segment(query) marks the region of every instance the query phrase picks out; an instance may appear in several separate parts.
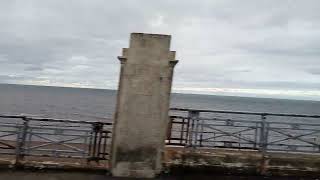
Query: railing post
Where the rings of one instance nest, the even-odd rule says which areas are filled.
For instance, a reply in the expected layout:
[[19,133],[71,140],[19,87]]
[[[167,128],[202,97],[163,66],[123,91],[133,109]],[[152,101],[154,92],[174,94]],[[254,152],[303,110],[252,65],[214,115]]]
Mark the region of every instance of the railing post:
[[261,120],[260,135],[259,146],[260,146],[259,150],[262,152],[266,151],[265,150],[265,144],[264,146],[265,139],[266,123],[266,117],[265,115],[261,115]]
[[268,143],[269,128],[269,124],[270,123],[266,122],[266,116],[267,115],[263,114],[261,116],[261,126],[260,143],[260,150],[262,154],[262,158],[260,168],[260,174],[265,175],[267,170],[267,165],[268,163],[266,155]]
[[16,158],[15,165],[18,166],[20,165],[21,160],[25,159],[24,158],[24,148],[27,135],[28,132],[29,120],[27,117],[23,117],[22,120],[23,120],[23,124],[21,128],[19,133],[18,134],[17,139],[16,154]]
[[255,124],[254,137],[254,144],[253,148],[256,149],[257,148],[257,144],[259,143],[257,143],[258,137],[258,125],[260,124],[256,123]]
[[268,122],[266,122],[265,131],[265,140],[264,145],[265,143],[265,153],[268,149],[268,145],[269,133],[269,129],[270,123]]
[[197,111],[189,111],[188,113],[189,123],[191,123],[191,125],[189,125],[189,130],[188,128],[189,134],[189,141],[188,145],[189,147],[193,147],[195,148],[197,144],[198,140],[199,123],[199,117],[200,113]]
[[201,131],[200,138],[200,144],[199,144],[201,148],[203,145],[203,139],[204,125],[205,122],[202,118],[201,122],[201,126],[200,133]]
[[89,157],[88,161],[96,161],[97,163],[99,162],[100,144],[97,143],[101,143],[99,141],[100,133],[103,127],[101,123],[100,123],[97,122],[92,124],[92,129],[90,142],[89,147]]
[[[171,143],[172,133],[172,126],[174,118],[170,117],[169,120],[167,131],[167,140],[168,142],[166,143],[170,144]],[[181,133],[183,133],[182,131]],[[184,119],[183,120],[184,122]],[[182,130],[183,132],[183,129]]]

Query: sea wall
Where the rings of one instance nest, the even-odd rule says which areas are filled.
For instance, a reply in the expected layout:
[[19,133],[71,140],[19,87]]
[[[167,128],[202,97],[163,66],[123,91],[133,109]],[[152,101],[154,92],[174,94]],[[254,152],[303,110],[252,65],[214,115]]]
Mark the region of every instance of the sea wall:
[[[269,179],[320,179],[320,155],[304,154],[269,153],[265,156],[256,151],[223,149],[191,149],[176,147],[167,147],[165,153],[164,168],[160,176],[154,179],[195,179],[199,178],[204,179],[212,179],[213,176],[216,179],[262,179],[260,178]],[[58,164],[50,162],[34,163],[26,162],[17,167],[15,166],[13,161],[0,161],[0,179],[13,180],[40,180],[44,179],[53,180],[65,180],[74,179],[81,180],[124,179],[122,178],[111,177],[110,171],[104,168],[90,167],[92,168],[62,164]]]
[[[0,171],[0,179],[11,180],[68,180],[72,179],[81,180],[106,180],[106,175],[97,173],[91,173],[75,172],[69,173],[71,172],[44,172],[38,171],[40,172],[28,171]],[[111,176],[110,179],[112,179]]]
[[268,153],[264,155],[258,151],[244,150],[220,149],[191,149],[172,147],[167,149],[166,154],[166,163],[167,171],[185,173],[208,173],[213,175],[216,174],[224,174],[254,176],[271,176],[316,177],[320,177],[320,155],[314,154],[305,154],[283,153]]

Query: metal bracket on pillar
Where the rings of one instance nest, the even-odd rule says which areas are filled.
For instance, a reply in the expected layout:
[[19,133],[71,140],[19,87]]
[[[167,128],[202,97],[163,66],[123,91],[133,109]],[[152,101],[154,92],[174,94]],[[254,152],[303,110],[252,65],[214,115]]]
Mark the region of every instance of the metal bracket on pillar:
[[170,62],[169,60],[169,64],[171,67],[175,67],[175,65],[180,61],[178,60],[171,60]]
[[127,58],[122,56],[118,56],[118,60],[119,59],[121,64],[125,64],[125,63],[127,59]]

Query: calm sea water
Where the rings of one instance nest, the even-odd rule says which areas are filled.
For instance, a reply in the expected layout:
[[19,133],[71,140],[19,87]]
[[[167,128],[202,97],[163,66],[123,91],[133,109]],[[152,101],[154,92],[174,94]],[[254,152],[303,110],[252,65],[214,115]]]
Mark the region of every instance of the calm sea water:
[[[66,118],[84,120],[98,120],[104,117],[108,117],[112,118],[115,109],[116,91],[112,90],[86,89],[53,87],[34,86],[8,85],[0,84],[0,113],[5,114],[29,114],[43,117],[60,118]],[[255,98],[202,95],[178,94],[173,94],[171,100],[171,107],[191,108],[200,109],[228,110],[239,111],[263,112],[284,113],[306,114],[320,115],[320,101],[309,101],[287,100],[273,99]]]

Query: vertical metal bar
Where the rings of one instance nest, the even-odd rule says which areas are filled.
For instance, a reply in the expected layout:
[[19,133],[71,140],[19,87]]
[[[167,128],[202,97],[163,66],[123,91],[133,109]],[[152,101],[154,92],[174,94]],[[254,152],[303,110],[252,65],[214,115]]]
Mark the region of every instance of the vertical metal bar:
[[267,145],[268,133],[268,129],[269,123],[266,122],[266,115],[262,115],[261,118],[262,122],[261,131],[261,141],[260,139],[261,146],[262,158],[260,168],[260,172],[261,174],[265,174],[266,172],[267,156],[266,158]]
[[203,139],[204,125],[204,121],[202,118],[201,123],[201,128],[200,141],[200,146],[201,148],[203,144],[202,143]]
[[265,137],[266,139],[265,135],[266,121],[265,123],[266,117],[265,115],[261,115],[261,121],[260,136],[260,151],[264,153],[266,149],[265,148],[265,143],[264,145],[265,141]]
[[197,111],[189,111],[188,114],[188,118],[190,121],[191,125],[189,131],[189,147],[193,147],[195,143],[196,146],[197,140],[197,131],[195,131],[195,123],[197,123],[196,121],[200,120],[199,119],[199,112]]
[[32,133],[33,130],[30,126],[29,128],[29,134],[28,141],[26,141],[26,146],[27,148],[26,149],[27,153],[30,153],[30,150],[29,150],[31,146],[33,131]]
[[22,119],[23,121],[23,125],[18,136],[17,142],[16,153],[16,160],[15,164],[16,166],[20,165],[20,161],[23,160],[24,156],[24,147],[27,135],[29,120],[28,118],[24,117]]
[[[56,138],[61,140],[61,138],[59,138],[59,135],[63,133],[60,132],[60,129],[57,129],[53,130],[54,137],[58,137]],[[54,157],[58,157],[60,153],[56,150],[52,150],[52,153]],[[58,146],[62,145],[60,144],[62,143],[56,142],[54,143]],[[55,125],[58,126],[58,125],[59,124]]]
[[241,147],[241,133],[239,133],[238,142],[238,149],[242,148]]
[[94,132],[93,146],[92,153],[92,157],[95,157],[96,155],[96,146],[97,136],[97,132]]
[[189,137],[190,135],[189,144],[190,142],[190,147],[193,147],[194,131],[194,119],[190,119],[191,123],[191,127],[190,125],[191,128],[190,133]]
[[189,132],[189,139],[188,146],[191,147],[192,147],[193,141],[193,125],[194,123],[192,117],[192,111],[188,111],[189,128],[188,130]]
[[255,127],[254,136],[254,149],[258,148],[257,147],[257,140],[258,136],[257,138],[258,134],[258,123],[255,123]]
[[268,144],[269,132],[269,128],[270,124],[267,122],[266,121],[265,130],[265,136],[264,141],[265,139],[264,143],[265,147],[264,146],[265,152],[268,150]]
[[213,146],[215,146],[216,144],[220,145],[218,144],[220,143],[216,143],[216,134],[217,133],[213,132],[213,141],[214,139]]
[[182,122],[180,132],[180,144],[182,145],[183,144],[184,132],[185,118],[182,118]]
[[104,132],[103,146],[103,150],[102,154],[103,152],[103,157],[101,158],[106,159],[106,148],[107,144],[108,132]]
[[97,123],[93,123],[92,125],[92,129],[90,143],[90,152],[89,156],[90,160],[94,160],[96,156],[96,152],[97,136]]
[[22,137],[21,133],[23,130],[22,131],[23,127],[24,126],[20,126],[18,123],[17,125],[17,130],[16,128],[17,134],[17,136],[15,150],[15,156],[16,162],[14,163],[18,164],[19,162],[20,151],[20,147],[21,135]]
[[198,135],[199,133],[199,112],[195,112],[194,115],[194,116],[193,119],[194,117],[196,124],[196,128],[194,136],[195,135],[194,141],[195,147],[198,145],[199,141]]
[[188,146],[189,142],[188,140],[189,136],[189,132],[190,122],[190,118],[187,118],[187,126],[185,132],[186,130],[185,141],[185,146]]
[[84,150],[83,154],[83,158],[85,158],[86,154],[88,151],[86,153],[86,149],[88,145],[87,142],[88,144],[87,140],[88,142],[89,133],[87,132],[85,132],[85,137],[84,138],[83,145],[84,149],[82,150]]
[[97,123],[94,123],[93,129],[94,133],[93,146],[92,153],[92,157],[95,159],[97,155],[97,145],[98,131],[99,130],[98,125]]
[[99,133],[98,142],[97,153],[97,157],[100,158],[101,152],[101,145],[103,136],[103,132],[101,130]]
[[174,118],[170,117],[170,120],[168,125],[167,136],[168,143],[171,144],[172,133],[173,129],[172,130],[173,119]]
[[92,145],[94,128],[92,126],[92,129],[90,133],[89,143],[88,150],[88,156],[87,163],[89,163],[91,159],[92,155]]

